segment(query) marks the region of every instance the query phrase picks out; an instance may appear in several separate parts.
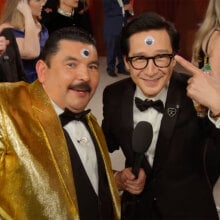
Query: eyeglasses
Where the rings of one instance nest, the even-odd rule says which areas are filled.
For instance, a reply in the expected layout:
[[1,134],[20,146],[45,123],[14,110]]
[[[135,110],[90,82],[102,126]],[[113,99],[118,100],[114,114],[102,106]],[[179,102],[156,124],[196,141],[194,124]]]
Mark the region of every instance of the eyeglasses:
[[147,67],[149,60],[152,59],[155,66],[159,67],[160,68],[165,68],[169,66],[174,56],[174,54],[160,54],[155,56],[149,57],[141,56],[127,57],[127,61],[130,62],[131,66],[135,69],[137,70],[141,70]]

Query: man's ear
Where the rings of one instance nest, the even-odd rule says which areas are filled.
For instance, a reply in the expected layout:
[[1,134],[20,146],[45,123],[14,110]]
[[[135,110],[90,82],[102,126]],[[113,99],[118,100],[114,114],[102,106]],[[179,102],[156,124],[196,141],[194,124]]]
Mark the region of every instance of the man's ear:
[[123,56],[123,58],[126,69],[127,70],[130,72],[130,67],[128,63],[127,58],[126,56]]
[[46,63],[42,60],[38,60],[38,62],[36,64],[36,69],[38,77],[39,82],[44,83],[45,81],[46,74],[48,67]]

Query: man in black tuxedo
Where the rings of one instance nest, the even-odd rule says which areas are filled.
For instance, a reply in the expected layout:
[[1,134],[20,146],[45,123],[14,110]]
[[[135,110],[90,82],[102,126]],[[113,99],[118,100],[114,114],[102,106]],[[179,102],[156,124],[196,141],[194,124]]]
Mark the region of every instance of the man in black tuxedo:
[[[147,177],[143,192],[135,197],[125,190],[122,197],[122,219],[137,219],[196,220],[201,219],[217,220],[218,218],[212,194],[212,185],[209,180],[207,171],[206,156],[207,149],[218,149],[219,143],[220,131],[215,120],[220,121],[212,115],[219,115],[217,111],[211,108],[205,117],[198,117],[193,102],[187,95],[187,85],[188,75],[175,72],[174,68],[176,63],[174,56],[179,50],[179,35],[174,26],[159,15],[152,13],[145,13],[133,19],[125,28],[122,34],[122,48],[125,64],[130,73],[131,77],[117,82],[105,88],[103,96],[103,105],[104,117],[102,125],[107,141],[109,151],[113,152],[121,147],[126,159],[126,167],[131,167],[134,162],[134,153],[132,149],[132,132],[139,121],[147,121],[151,123],[153,128],[153,140],[145,155],[142,165],[146,173]],[[123,185],[125,171],[116,173],[116,180]]]

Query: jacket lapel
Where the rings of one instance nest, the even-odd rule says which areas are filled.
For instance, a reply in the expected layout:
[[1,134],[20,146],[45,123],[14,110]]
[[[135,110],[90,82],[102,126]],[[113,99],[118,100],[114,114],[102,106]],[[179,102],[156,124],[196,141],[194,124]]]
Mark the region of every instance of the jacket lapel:
[[121,136],[122,141],[121,139],[122,146],[121,146],[124,153],[126,155],[127,161],[129,164],[133,164],[133,153],[131,144],[132,142],[133,124],[133,100],[135,89],[135,85],[129,77],[128,82],[129,82],[127,86],[124,90],[122,95],[121,104],[121,116],[120,114],[121,122],[120,124]]
[[172,137],[178,116],[181,108],[182,96],[183,91],[179,88],[179,84],[177,81],[177,77],[175,71],[172,76],[169,85],[168,92],[165,107],[165,112],[162,119],[158,139],[156,146],[155,156],[154,165],[153,163],[154,172],[158,172],[162,168],[164,163],[167,161],[167,157],[169,153],[170,147],[170,141]]
[[62,127],[54,109],[53,108],[49,99],[41,85],[38,81],[37,81],[30,85],[30,94],[31,96],[33,113],[35,118],[39,123],[42,129],[42,134],[47,146],[49,154],[48,157],[48,161],[52,161],[54,169],[55,169],[61,185],[65,192],[71,205],[72,202],[73,209],[72,207],[73,214],[77,216],[78,210],[77,200],[72,172],[71,164],[67,146],[65,138],[63,132]]

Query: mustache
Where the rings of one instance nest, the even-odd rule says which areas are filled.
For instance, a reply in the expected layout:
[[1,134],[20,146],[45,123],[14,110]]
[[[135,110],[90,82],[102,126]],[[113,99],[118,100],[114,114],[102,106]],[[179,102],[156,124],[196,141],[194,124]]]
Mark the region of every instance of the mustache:
[[76,90],[80,90],[84,91],[91,92],[92,89],[91,88],[89,84],[85,82],[83,82],[76,84],[72,84],[68,86],[68,89]]

